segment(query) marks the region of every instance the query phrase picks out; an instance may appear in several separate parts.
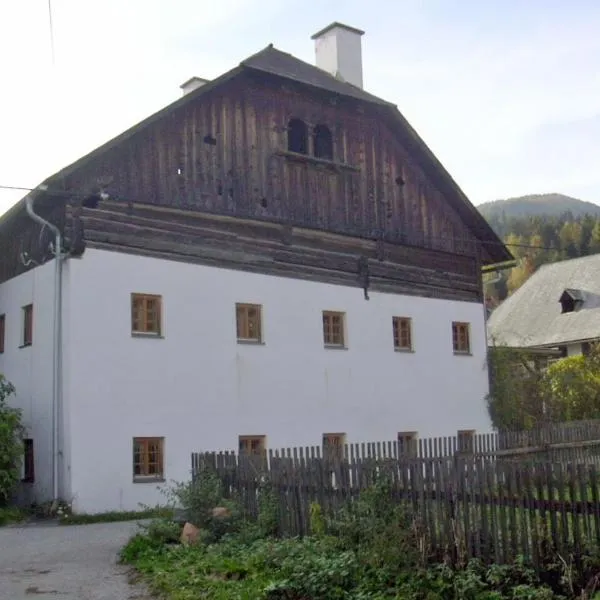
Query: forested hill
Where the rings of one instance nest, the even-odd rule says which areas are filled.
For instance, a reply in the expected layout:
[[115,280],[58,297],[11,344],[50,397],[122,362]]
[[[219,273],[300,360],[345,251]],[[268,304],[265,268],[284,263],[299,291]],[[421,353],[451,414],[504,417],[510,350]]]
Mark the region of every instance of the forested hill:
[[506,242],[511,252],[519,262],[518,266],[505,273],[500,281],[493,285],[486,286],[486,292],[492,304],[502,300],[523,284],[536,269],[543,264],[596,253],[600,253],[600,206],[559,194],[544,194],[527,196],[491,202],[477,207],[500,237]]
[[581,217],[587,214],[600,217],[600,205],[578,199],[558,193],[529,195],[484,203],[477,207],[483,216],[490,221],[496,221],[503,218],[537,216],[553,216],[558,217],[568,213],[575,217]]

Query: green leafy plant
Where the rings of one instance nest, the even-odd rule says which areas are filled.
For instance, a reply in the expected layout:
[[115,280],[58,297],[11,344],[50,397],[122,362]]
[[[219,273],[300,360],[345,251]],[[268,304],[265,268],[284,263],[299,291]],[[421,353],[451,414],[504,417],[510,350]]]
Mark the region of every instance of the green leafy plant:
[[8,398],[15,393],[15,387],[0,374],[0,506],[7,506],[20,480],[20,470],[23,457],[23,439],[24,429],[21,422],[21,411],[8,405]]

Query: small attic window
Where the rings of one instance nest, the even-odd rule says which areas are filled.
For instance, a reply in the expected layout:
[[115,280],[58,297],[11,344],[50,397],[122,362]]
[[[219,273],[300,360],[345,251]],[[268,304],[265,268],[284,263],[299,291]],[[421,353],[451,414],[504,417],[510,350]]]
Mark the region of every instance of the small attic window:
[[300,119],[292,118],[288,123],[288,151],[304,154],[308,154],[308,128],[305,122]]
[[560,298],[559,301],[561,304],[561,313],[567,313],[574,312],[578,310],[582,307],[583,303],[583,294],[580,290],[572,289],[565,289]]
[[331,130],[325,125],[319,124],[314,127],[313,134],[313,140],[314,156],[318,158],[333,160],[333,142]]

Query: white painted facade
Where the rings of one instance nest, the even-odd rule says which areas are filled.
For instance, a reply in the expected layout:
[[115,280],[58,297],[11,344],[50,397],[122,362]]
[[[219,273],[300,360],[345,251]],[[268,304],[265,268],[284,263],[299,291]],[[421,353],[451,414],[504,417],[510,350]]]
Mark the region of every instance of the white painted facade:
[[[165,437],[165,480],[188,480],[192,451],[237,449],[239,435],[266,435],[268,448],[321,444],[323,433],[344,432],[348,442],[395,440],[399,431],[417,431],[421,437],[455,434],[460,428],[488,432],[491,428],[484,399],[488,391],[484,313],[482,304],[370,292],[370,301],[365,300],[361,289],[210,267],[91,249],[80,258],[66,261],[64,270],[63,399],[65,429],[61,491],[77,511],[132,510],[164,501],[156,483],[133,483],[132,446],[134,437]],[[35,269],[0,286],[0,313],[7,313],[6,352],[0,356],[0,371],[15,383],[36,447],[36,493],[47,494],[50,480],[52,264]],[[163,302],[163,338],[131,337],[131,293],[160,294]],[[264,344],[237,344],[235,302],[262,304]],[[345,312],[347,349],[326,349],[323,343],[322,310]],[[34,300],[34,346],[19,350],[16,324],[21,306]],[[414,353],[393,351],[392,316],[412,318]],[[452,345],[452,321],[469,321],[472,355],[454,355]]]

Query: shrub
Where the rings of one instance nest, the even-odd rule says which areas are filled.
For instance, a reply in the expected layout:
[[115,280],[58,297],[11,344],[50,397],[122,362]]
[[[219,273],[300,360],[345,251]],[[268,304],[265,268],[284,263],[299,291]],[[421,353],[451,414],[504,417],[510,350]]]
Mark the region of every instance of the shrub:
[[0,506],[6,506],[10,500],[20,480],[20,470],[23,453],[23,428],[21,422],[21,411],[8,405],[7,400],[15,391],[15,387],[0,374]]

